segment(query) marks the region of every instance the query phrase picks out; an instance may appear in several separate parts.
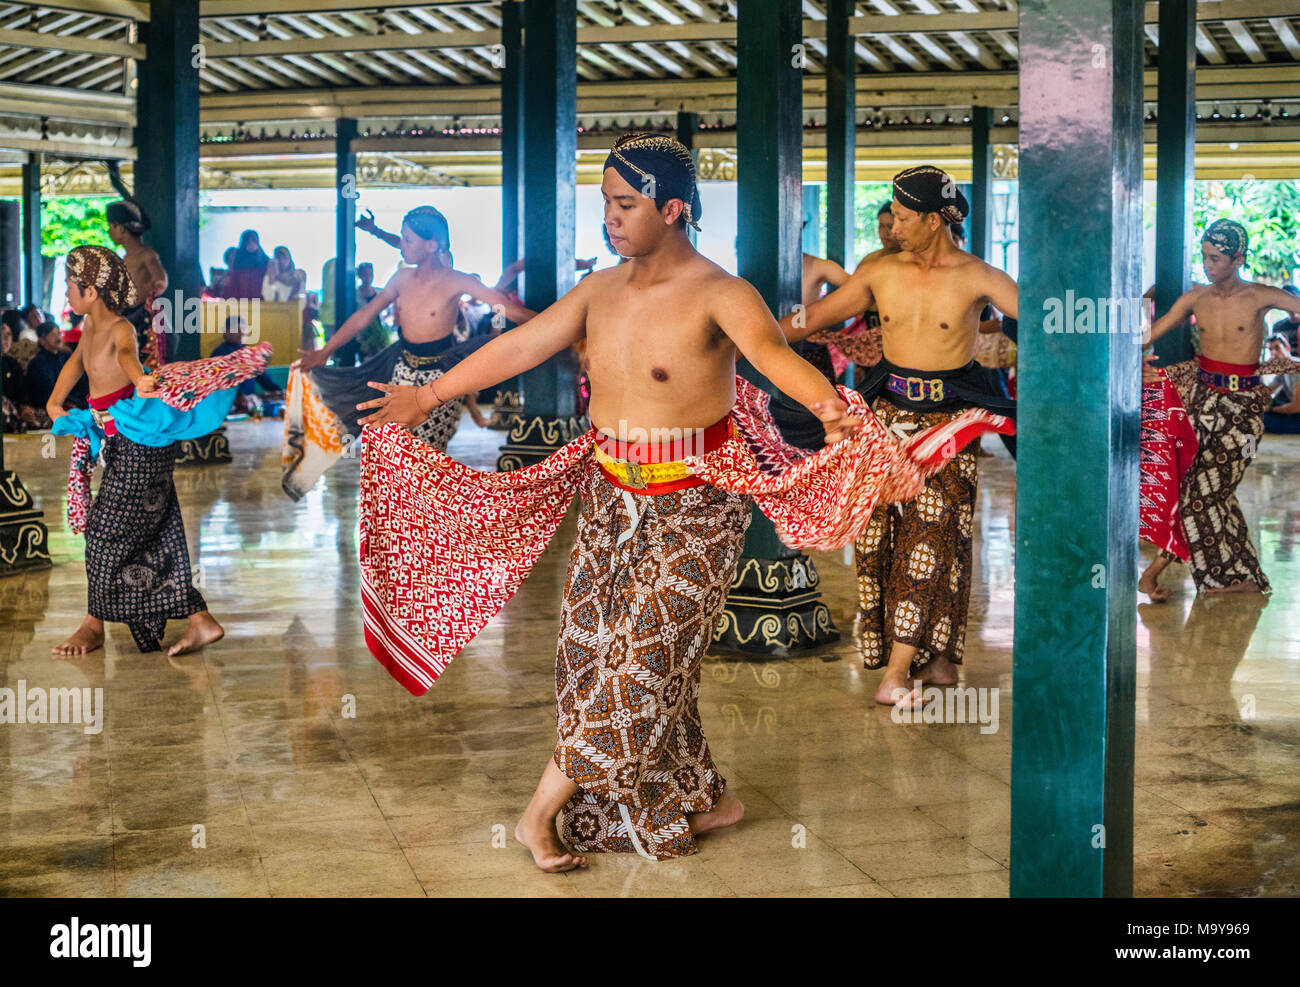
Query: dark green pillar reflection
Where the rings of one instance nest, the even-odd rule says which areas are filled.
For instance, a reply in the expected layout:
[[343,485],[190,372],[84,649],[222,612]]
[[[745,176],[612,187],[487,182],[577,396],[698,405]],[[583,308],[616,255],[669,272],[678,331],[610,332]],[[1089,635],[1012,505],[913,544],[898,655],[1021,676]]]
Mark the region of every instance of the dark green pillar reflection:
[[1131,894],[1140,332],[1078,332],[1075,312],[1119,301],[1131,320],[1140,307],[1143,5],[1139,0],[1026,0],[1020,6],[1020,242],[1034,247],[1021,252],[1019,428],[1016,504],[1014,704],[1010,865],[1012,896],[1123,896]]
[[334,270],[335,325],[325,328],[330,335],[352,315],[356,308],[356,202],[359,195],[358,185],[357,156],[352,144],[358,135],[358,124],[356,118],[338,118],[336,126],[335,148],[336,234],[336,258]]
[[[739,275],[754,285],[774,314],[781,316],[801,300],[801,209],[802,70],[799,3],[795,0],[748,0],[738,8],[737,137]],[[780,543],[772,524],[755,509],[742,558],[715,636],[715,643],[752,652],[781,654],[839,638],[818,590],[819,577],[810,559]],[[771,392],[771,384],[742,360],[737,372]]]
[[991,237],[993,198],[992,193],[992,147],[989,136],[992,125],[992,107],[977,107],[971,108],[971,140],[972,180],[971,185],[969,227],[970,232],[969,253],[988,261],[991,251]]
[[[577,129],[576,116],[576,0],[557,0],[549,4],[527,3],[523,5],[524,64],[523,107],[524,144],[522,210],[525,270],[523,288],[525,306],[540,312],[572,288],[574,276]],[[582,429],[576,413],[576,361],[567,350],[522,375],[523,413],[511,429],[498,461],[498,469],[516,469],[542,459],[579,434]]]
[[[1159,7],[1159,57],[1157,69],[1157,185],[1155,313],[1162,316],[1191,285],[1189,262],[1192,235],[1195,126],[1196,5],[1194,0],[1161,0]],[[1164,365],[1192,358],[1193,354],[1190,324],[1185,324],[1158,338],[1153,347]]]

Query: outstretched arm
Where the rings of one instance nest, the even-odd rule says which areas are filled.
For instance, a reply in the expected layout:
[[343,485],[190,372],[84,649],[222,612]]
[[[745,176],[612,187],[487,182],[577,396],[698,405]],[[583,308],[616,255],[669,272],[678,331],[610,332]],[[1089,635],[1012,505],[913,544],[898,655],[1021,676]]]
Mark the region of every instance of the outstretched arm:
[[370,386],[385,393],[383,397],[358,404],[360,410],[376,409],[373,414],[359,420],[362,425],[380,424],[392,421],[410,427],[422,423],[438,405],[463,394],[473,394],[534,367],[584,337],[590,287],[585,279],[552,305],[515,329],[488,342],[435,381],[420,387],[391,385],[384,382],[370,382]]
[[833,326],[855,317],[875,304],[868,282],[869,265],[859,267],[839,288],[803,309],[791,312],[780,320],[779,327],[789,342],[800,341],[818,330]]
[[494,314],[494,329],[499,328],[496,324],[497,313],[504,312],[505,316],[517,324],[521,324],[533,318],[537,313],[521,305],[516,304],[510,296],[494,288],[490,288],[478,279],[468,274],[460,274],[456,286],[466,294],[491,306]]
[[746,359],[777,388],[807,408],[823,422],[828,443],[845,437],[861,425],[860,420],[844,418],[847,407],[834,388],[819,371],[792,350],[758,292],[747,281],[732,277],[721,290],[712,293],[713,305],[710,315]]
[[1270,286],[1261,286],[1263,290],[1263,297],[1264,307],[1261,311],[1273,308],[1281,309],[1287,311],[1294,317],[1300,317],[1300,298],[1278,288]]
[[300,350],[300,366],[303,373],[325,364],[331,355],[353,338],[380,315],[398,296],[398,280],[404,272],[400,270],[373,298],[344,322],[320,350]]
[[355,220],[355,227],[367,232],[393,247],[399,247],[401,241],[399,235],[382,230],[375,225],[373,211],[367,210],[362,218]]
[[1183,294],[1171,307],[1168,312],[1153,323],[1143,340],[1143,344],[1147,345],[1164,334],[1182,324],[1193,314],[1193,304],[1197,289],[1193,290]]

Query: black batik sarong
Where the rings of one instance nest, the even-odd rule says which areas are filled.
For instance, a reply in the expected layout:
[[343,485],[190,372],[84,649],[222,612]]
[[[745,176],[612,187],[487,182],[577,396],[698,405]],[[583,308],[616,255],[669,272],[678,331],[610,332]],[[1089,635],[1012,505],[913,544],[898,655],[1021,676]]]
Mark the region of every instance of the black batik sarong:
[[126,623],[141,653],[159,650],[167,619],[184,618],[207,609],[204,599],[193,585],[189,554],[180,506],[173,481],[176,444],[160,447],[144,446],[117,434],[106,439],[103,454],[104,469],[98,491],[88,513],[85,535],[89,614],[101,620]]

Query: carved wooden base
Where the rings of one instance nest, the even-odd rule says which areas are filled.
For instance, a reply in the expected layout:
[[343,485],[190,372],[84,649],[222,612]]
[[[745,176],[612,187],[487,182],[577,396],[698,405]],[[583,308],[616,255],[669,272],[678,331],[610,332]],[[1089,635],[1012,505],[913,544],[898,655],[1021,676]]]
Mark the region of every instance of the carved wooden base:
[[191,465],[206,465],[232,462],[232,456],[229,449],[225,427],[221,426],[214,432],[196,439],[181,440],[176,459],[176,466]]
[[497,466],[498,471],[517,470],[541,461],[575,438],[587,431],[589,426],[585,418],[528,415],[520,418],[510,431],[506,442],[501,448]]
[[48,548],[48,532],[41,512],[35,508],[30,494],[13,471],[0,469],[0,576],[29,569],[48,567],[51,563]]
[[818,591],[820,578],[811,559],[802,554],[783,559],[763,559],[746,556],[742,557],[714,633],[714,647],[756,654],[786,655],[839,640],[840,636]]
[[509,431],[522,419],[522,396],[519,390],[502,390],[497,393],[488,427],[495,430]]

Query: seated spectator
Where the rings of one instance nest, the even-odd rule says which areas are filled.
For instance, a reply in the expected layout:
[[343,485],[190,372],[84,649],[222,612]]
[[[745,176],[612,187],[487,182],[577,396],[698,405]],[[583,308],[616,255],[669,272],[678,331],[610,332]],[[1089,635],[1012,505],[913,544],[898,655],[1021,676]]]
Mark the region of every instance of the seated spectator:
[[43,322],[48,321],[46,316],[38,306],[32,303],[28,303],[20,312],[20,316],[27,326],[34,330]]
[[[283,394],[270,375],[264,372],[255,378],[249,379],[238,385],[233,411],[252,414],[261,414],[262,399],[255,391],[259,386],[267,396],[283,400]],[[243,348],[248,335],[248,327],[242,317],[235,315],[227,318],[224,326],[223,341],[216,346],[210,356],[214,357],[223,356]]]
[[274,249],[273,256],[266,269],[262,285],[262,298],[266,301],[290,301],[301,296],[306,278],[305,272],[296,268],[289,250],[284,246],[279,246]]
[[[49,427],[49,420],[45,410],[60,373],[71,354],[63,345],[58,326],[52,322],[44,322],[37,329],[38,349],[27,364],[24,377],[24,403],[31,408],[37,427]],[[86,407],[88,395],[88,382],[84,374],[64,403],[64,407]]]
[[[1297,393],[1293,375],[1278,374],[1263,376],[1263,383],[1272,390],[1271,408],[1264,414],[1265,433],[1290,434],[1300,434],[1300,397]],[[1279,333],[1269,336],[1268,345],[1270,359],[1291,359],[1291,350],[1286,337]]]
[[13,334],[8,324],[0,324],[0,369],[3,379],[0,385],[0,392],[3,396],[2,409],[0,413],[3,431],[9,433],[18,433],[26,430],[28,423],[22,414],[23,398],[23,367],[10,353],[14,340]]

